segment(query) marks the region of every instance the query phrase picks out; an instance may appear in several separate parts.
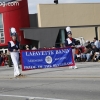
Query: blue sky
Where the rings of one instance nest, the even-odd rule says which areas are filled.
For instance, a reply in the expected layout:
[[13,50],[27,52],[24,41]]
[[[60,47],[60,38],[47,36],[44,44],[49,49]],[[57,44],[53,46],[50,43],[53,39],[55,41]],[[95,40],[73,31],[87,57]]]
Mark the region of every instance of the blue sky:
[[[52,4],[54,0],[28,0],[29,9],[29,13],[33,13],[31,14],[36,13],[37,13],[37,4],[46,4],[51,3]],[[100,3],[100,0],[59,0],[59,3]]]

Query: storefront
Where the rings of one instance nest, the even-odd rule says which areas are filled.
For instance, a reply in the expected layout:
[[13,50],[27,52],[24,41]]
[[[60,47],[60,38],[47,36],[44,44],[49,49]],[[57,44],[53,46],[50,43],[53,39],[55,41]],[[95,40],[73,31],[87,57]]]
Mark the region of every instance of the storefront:
[[19,4],[20,5],[8,6],[4,6],[6,7],[0,6],[0,46],[1,48],[6,47],[7,47],[8,43],[9,40],[10,42],[11,38],[10,33],[10,29],[11,27],[15,27],[18,35],[18,40],[19,40],[21,45],[28,44],[30,43],[29,40],[25,39],[24,38],[23,32],[19,29],[23,27],[30,27],[29,17],[28,8],[28,4],[27,0],[23,0],[18,2]]

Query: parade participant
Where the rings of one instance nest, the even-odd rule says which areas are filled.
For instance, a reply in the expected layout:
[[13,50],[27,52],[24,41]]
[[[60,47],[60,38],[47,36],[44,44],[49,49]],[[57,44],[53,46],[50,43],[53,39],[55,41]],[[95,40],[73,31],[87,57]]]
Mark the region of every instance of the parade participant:
[[[72,51],[73,57],[74,59],[75,51],[75,47],[76,41],[73,37],[72,39],[72,33],[70,27],[67,27],[66,29],[67,33],[67,37],[68,36],[65,43],[66,47],[68,46],[72,47]],[[71,68],[77,69],[76,63],[74,66],[71,66],[68,68],[73,69]],[[74,60],[74,62],[75,62],[75,61]]]
[[11,34],[12,40],[8,42],[8,49],[10,53],[11,57],[14,67],[14,77],[19,77],[24,75],[21,75],[21,74],[18,67],[19,67],[19,42],[17,40],[17,36],[16,29],[15,28],[11,28],[10,32],[11,30]]

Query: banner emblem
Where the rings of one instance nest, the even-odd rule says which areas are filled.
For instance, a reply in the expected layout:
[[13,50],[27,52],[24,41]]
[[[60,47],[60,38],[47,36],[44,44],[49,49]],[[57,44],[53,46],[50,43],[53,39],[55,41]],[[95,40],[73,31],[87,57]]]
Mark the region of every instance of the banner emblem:
[[51,64],[52,62],[52,57],[51,56],[47,56],[45,59],[45,60],[47,64]]

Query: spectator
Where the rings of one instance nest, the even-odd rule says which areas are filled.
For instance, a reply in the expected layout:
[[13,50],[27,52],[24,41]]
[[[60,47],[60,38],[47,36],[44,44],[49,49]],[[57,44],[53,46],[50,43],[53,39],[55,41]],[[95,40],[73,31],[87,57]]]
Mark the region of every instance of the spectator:
[[5,57],[3,53],[1,55],[1,66],[4,66],[5,64]]
[[92,47],[91,55],[92,53],[91,57],[92,61],[97,61],[99,57],[99,50],[94,44]]
[[62,42],[60,45],[60,48],[64,48],[65,46]]
[[95,46],[98,48],[99,48],[99,42],[96,37],[95,37],[93,41]]
[[75,48],[75,56],[74,57],[75,61],[76,61],[80,62],[81,60],[81,52],[80,48]]
[[53,46],[52,49],[55,49],[55,46]]
[[5,65],[8,65],[8,58],[7,54],[5,54],[4,61]]
[[86,43],[87,48],[91,48],[92,50],[92,47],[91,42],[87,40]]
[[8,66],[11,67],[12,67],[12,62],[9,50],[7,53],[8,57]]
[[44,45],[44,48],[42,49],[47,49]]
[[100,49],[100,41],[99,39],[98,45],[99,51]]
[[26,50],[30,50],[28,45],[26,45],[25,48]]
[[78,40],[76,40],[76,45],[80,45],[80,41]]
[[86,46],[84,51],[81,55],[82,62],[83,61],[88,61],[86,62],[90,61],[91,53],[91,48],[89,48]]
[[32,49],[33,50],[37,50],[37,49],[34,45]]
[[2,66],[3,58],[1,53],[0,56],[0,66]]

